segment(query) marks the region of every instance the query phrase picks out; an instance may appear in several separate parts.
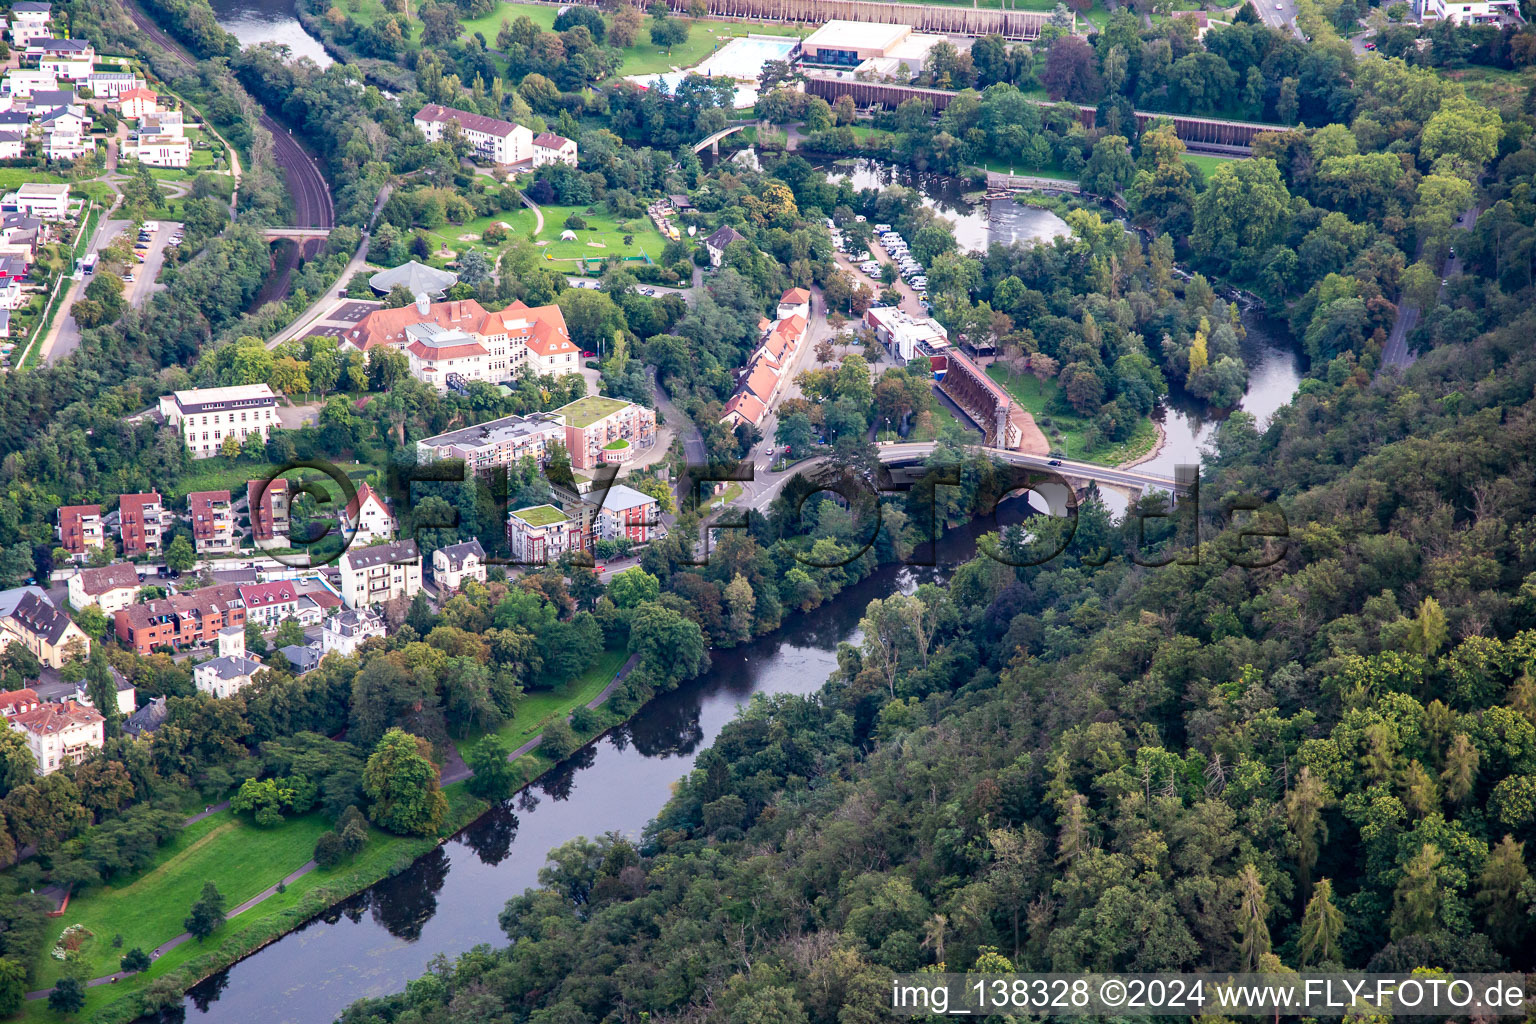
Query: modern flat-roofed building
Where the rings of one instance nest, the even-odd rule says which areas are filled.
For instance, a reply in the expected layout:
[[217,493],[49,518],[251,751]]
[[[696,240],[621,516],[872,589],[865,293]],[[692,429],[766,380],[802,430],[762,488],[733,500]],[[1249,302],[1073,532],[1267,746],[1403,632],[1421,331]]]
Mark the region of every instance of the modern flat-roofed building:
[[11,6],[8,29],[11,40],[12,49],[24,51],[36,40],[50,36],[51,3],[32,0],[19,0]]
[[512,466],[525,457],[532,458],[542,464],[550,445],[565,440],[565,425],[560,417],[541,412],[526,417],[508,416],[417,441],[418,460],[423,463],[443,459],[463,459],[468,472],[474,472],[496,466]]
[[267,383],[178,391],[159,399],[159,411],[166,423],[178,429],[194,459],[219,455],[223,440],[233,437],[242,444],[253,434],[266,438],[271,429],[281,425],[277,415],[277,398]]
[[14,192],[6,195],[0,206],[5,212],[18,212],[47,220],[61,220],[69,215],[69,184],[28,183],[21,184]]
[[803,61],[810,64],[847,67],[853,67],[871,58],[885,57],[913,32],[912,26],[837,20],[826,22],[802,42]]
[[566,431],[566,446],[574,468],[588,470],[604,463],[621,464],[630,460],[637,451],[649,448],[655,441],[656,419],[654,411],[620,399],[590,395],[552,411],[564,420]]
[[104,547],[106,543],[104,524],[100,504],[65,506],[60,508],[57,532],[61,546],[72,554],[79,555],[87,554],[90,550]]
[[448,124],[457,122],[466,140],[479,156],[498,164],[511,165],[533,160],[533,135],[530,129],[517,124],[437,104],[427,104],[414,116],[414,123],[430,142],[440,141]]
[[351,608],[361,608],[383,603],[398,597],[410,600],[422,587],[422,560],[415,541],[407,539],[386,544],[349,548],[341,558],[342,597]]
[[138,572],[131,563],[119,562],[107,566],[83,569],[69,580],[68,591],[70,604],[78,610],[95,604],[107,617],[134,603],[142,584]]
[[1447,20],[1457,24],[1472,23],[1496,23],[1507,19],[1518,24],[1519,6],[1517,0],[1420,0],[1420,15],[1423,22]]
[[516,510],[509,514],[507,532],[512,559],[516,563],[526,565],[543,565],[556,560],[565,552],[580,547],[580,530],[578,524],[554,505],[545,504]]
[[934,319],[914,316],[896,307],[872,307],[865,313],[865,321],[877,338],[903,364],[920,354],[935,354],[950,348],[947,330]]
[[124,557],[132,558],[144,555],[157,555],[161,552],[163,536],[163,502],[157,491],[147,493],[127,494],[121,495],[119,509],[119,527]]
[[235,550],[237,546],[235,523],[230,491],[214,491],[192,492],[188,494],[188,509],[193,531],[195,549],[200,554],[225,553]]

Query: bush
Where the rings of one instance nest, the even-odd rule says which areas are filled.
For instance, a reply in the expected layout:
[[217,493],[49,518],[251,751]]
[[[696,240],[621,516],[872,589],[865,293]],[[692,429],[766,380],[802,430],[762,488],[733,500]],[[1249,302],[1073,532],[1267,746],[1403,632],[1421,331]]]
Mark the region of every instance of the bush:
[[339,864],[347,855],[346,846],[341,836],[336,831],[327,831],[319,837],[314,850],[314,858],[319,866],[324,869],[330,869]]
[[581,742],[568,722],[561,717],[544,728],[539,749],[547,756],[557,761],[564,760],[580,748]]
[[587,228],[587,223],[584,218],[577,214],[573,213],[567,217],[563,223],[564,227],[571,230],[580,230]]
[[571,724],[574,730],[584,735],[589,735],[601,728],[603,716],[600,710],[583,705],[575,710],[571,717]]

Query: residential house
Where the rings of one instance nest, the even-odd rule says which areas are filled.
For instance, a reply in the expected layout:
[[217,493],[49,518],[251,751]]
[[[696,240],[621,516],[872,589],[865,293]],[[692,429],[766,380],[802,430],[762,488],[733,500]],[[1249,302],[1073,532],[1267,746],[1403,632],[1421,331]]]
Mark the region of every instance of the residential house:
[[[65,183],[56,184],[30,183],[23,184],[0,200],[0,210],[7,212],[21,212],[34,217],[52,220],[61,220],[67,218],[69,211],[69,185]],[[26,115],[22,114],[22,125],[27,125]],[[0,131],[5,128],[4,122],[0,119]]]
[[95,709],[83,706],[71,699],[61,703],[46,703],[32,710],[20,713],[8,719],[12,728],[23,733],[35,761],[37,774],[48,775],[64,764],[81,759],[92,749],[101,749],[104,745],[104,717]]
[[146,83],[143,78],[131,72],[92,72],[83,84],[89,88],[94,98],[108,100],[120,100],[124,93],[142,89]]
[[479,157],[501,165],[517,164],[533,159],[533,135],[530,129],[516,124],[436,104],[427,104],[414,116],[414,124],[430,142],[441,141],[448,124],[457,123],[464,138]]
[[75,555],[86,555],[90,550],[104,547],[106,543],[105,531],[100,504],[66,506],[59,508],[57,534],[61,547]]
[[11,6],[8,28],[12,50],[25,51],[36,40],[50,36],[51,3],[34,0],[19,0]]
[[508,518],[507,535],[513,563],[524,565],[544,565],[554,561],[567,551],[580,546],[580,529],[577,523],[554,505],[545,504],[516,510],[510,513]]
[[197,665],[193,669],[194,683],[197,689],[215,698],[228,698],[250,684],[257,673],[264,668],[259,658],[246,654],[244,628],[231,626],[220,630],[217,636],[217,657]]
[[386,501],[366,483],[362,483],[349,500],[342,517],[343,530],[355,534],[352,541],[354,547],[371,544],[377,541],[392,539],[396,529],[396,523]]
[[82,569],[68,580],[69,603],[78,611],[94,604],[108,617],[133,604],[143,584],[134,566],[126,562],[118,562],[107,566]]
[[244,627],[245,609],[236,584],[218,584],[130,606],[116,612],[113,619],[115,636],[141,654],[148,654],[157,647],[180,648],[213,642],[220,630],[230,626]]
[[60,668],[77,653],[89,652],[89,638],[65,613],[58,609],[41,589],[36,587],[20,587],[0,593],[0,651],[14,642],[19,642],[34,654],[42,664],[54,669]]
[[137,739],[141,737],[151,735],[164,723],[168,716],[166,697],[162,695],[151,699],[146,705],[128,717],[122,725],[122,732],[131,739]]
[[192,525],[195,548],[198,554],[226,553],[236,550],[238,546],[230,491],[225,490],[188,493],[188,513]]
[[901,365],[917,356],[937,353],[950,348],[947,330],[934,319],[914,316],[896,307],[872,307],[865,313],[865,322],[872,330],[877,340],[884,344]]
[[290,664],[293,675],[298,676],[317,668],[322,657],[320,646],[317,642],[304,645],[285,645],[278,650]]
[[122,116],[129,119],[138,120],[159,112],[158,95],[148,88],[133,88],[118,94],[117,99]]
[[385,636],[386,631],[382,618],[368,608],[353,608],[338,613],[326,619],[322,626],[321,645],[322,658],[332,653],[336,653],[344,657],[351,657],[369,639]]
[[38,695],[34,689],[28,688],[24,688],[17,690],[0,692],[0,716],[8,719],[15,715],[37,709],[41,703]]
[[178,429],[194,458],[204,458],[219,454],[224,440],[233,438],[242,445],[253,435],[265,440],[271,430],[281,425],[277,412],[277,398],[267,383],[178,391],[159,399],[158,410],[166,423]]
[[27,137],[23,132],[11,131],[0,131],[0,160],[18,160],[24,158],[26,151]]
[[37,59],[39,70],[53,73],[58,78],[73,81],[89,79],[97,55],[93,45],[87,41],[67,38],[39,37],[30,41],[24,51],[28,57]]
[[728,225],[720,228],[705,238],[704,243],[712,267],[717,268],[721,266],[726,248],[732,243],[738,241],[746,241],[745,236],[732,227]]
[[0,285],[0,308],[9,311],[20,308],[27,301],[21,285],[21,279],[14,277],[8,277]]
[[152,167],[183,169],[190,166],[192,151],[190,140],[179,136],[141,133],[137,140],[128,142],[122,146],[121,155]]
[[286,547],[289,537],[290,515],[290,493],[286,478],[277,477],[269,481],[253,480],[248,482],[248,495],[249,517],[254,539],[259,547]]
[[59,81],[54,74],[37,69],[16,67],[6,71],[4,79],[0,83],[0,96],[9,96],[19,98],[30,98],[37,90],[57,90]]
[[123,555],[129,559],[144,555],[159,556],[162,548],[162,534],[164,511],[161,498],[157,492],[121,495],[119,509],[119,526]]
[[777,308],[777,316],[781,320],[797,315],[808,322],[810,316],[812,295],[809,290],[804,288],[792,288],[787,290],[782,295]]
[[415,541],[407,539],[390,543],[365,547],[351,547],[340,558],[340,568],[343,600],[353,609],[384,603],[399,596],[409,600],[422,588],[422,560]]
[[5,339],[10,337],[10,321],[11,311],[8,309],[0,309],[0,339]]
[[533,138],[532,151],[533,167],[538,167],[558,163],[563,163],[573,168],[578,165],[578,147],[575,141],[550,132],[544,132]]
[[473,579],[483,583],[487,578],[486,555],[477,538],[436,549],[432,555],[433,581],[441,593],[451,593],[460,589],[465,580]]
[[257,623],[264,631],[274,628],[284,620],[291,617],[297,619],[300,599],[299,590],[293,581],[283,580],[264,583],[239,585],[240,597],[245,607],[246,621]]
[[161,110],[157,112],[146,114],[139,127],[140,134],[178,138],[184,136],[185,123],[183,113],[178,110]]
[[621,464],[630,460],[637,451],[649,448],[655,442],[656,418],[654,411],[627,401],[603,396],[589,395],[552,411],[554,415],[562,417],[566,428],[566,445],[573,467],[580,470],[589,470],[603,463]]

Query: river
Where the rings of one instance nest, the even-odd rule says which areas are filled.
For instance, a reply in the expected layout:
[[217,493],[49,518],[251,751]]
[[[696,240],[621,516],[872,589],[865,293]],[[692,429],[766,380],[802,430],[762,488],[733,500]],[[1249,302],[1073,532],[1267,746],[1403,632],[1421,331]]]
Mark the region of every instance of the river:
[[308,57],[321,67],[329,66],[333,61],[316,38],[307,33],[296,18],[294,0],[209,0],[219,24],[238,39],[243,48],[267,42],[274,42],[288,47],[293,57]]
[[674,784],[753,694],[812,693],[835,671],[837,644],[858,638],[857,623],[869,600],[945,577],[952,566],[972,555],[979,527],[952,531],[940,542],[936,567],[885,566],[816,612],[793,615],[778,632],[736,649],[712,652],[712,668],[698,679],[651,702],[634,717],[519,796],[502,804],[401,874],[381,882],[193,989],[183,1002],[188,1019],[235,1024],[324,1024],[357,999],[400,991],[440,952],[452,957],[480,943],[506,944],[496,919],[506,900],[533,886],[549,851],[572,838],[615,830],[635,837],[670,797]]

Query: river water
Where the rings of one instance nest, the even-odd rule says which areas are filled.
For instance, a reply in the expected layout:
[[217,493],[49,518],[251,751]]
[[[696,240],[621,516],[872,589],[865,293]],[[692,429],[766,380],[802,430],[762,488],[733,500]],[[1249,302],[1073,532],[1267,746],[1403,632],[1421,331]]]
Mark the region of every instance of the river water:
[[[612,829],[634,837],[659,812],[695,759],[753,694],[807,694],[818,690],[835,669],[837,644],[858,639],[857,624],[869,600],[940,578],[973,553],[980,527],[952,531],[938,544],[937,567],[886,566],[820,610],[793,616],[777,633],[733,650],[712,652],[712,668],[700,678],[647,704],[631,721],[588,748],[520,796],[502,804],[403,873],[378,884],[193,989],[183,1003],[188,1020],[242,1024],[324,1024],[357,999],[400,991],[441,951],[451,957],[481,943],[506,944],[496,918],[506,900],[533,886],[550,850],[575,837],[599,835]],[[1017,504],[1002,521],[1016,521]]]
[[288,47],[293,57],[308,57],[321,67],[331,64],[332,60],[318,40],[306,32],[295,16],[294,0],[209,0],[221,26],[237,38],[243,48],[267,42],[274,42]]

